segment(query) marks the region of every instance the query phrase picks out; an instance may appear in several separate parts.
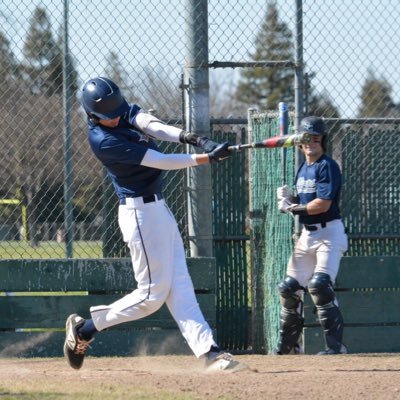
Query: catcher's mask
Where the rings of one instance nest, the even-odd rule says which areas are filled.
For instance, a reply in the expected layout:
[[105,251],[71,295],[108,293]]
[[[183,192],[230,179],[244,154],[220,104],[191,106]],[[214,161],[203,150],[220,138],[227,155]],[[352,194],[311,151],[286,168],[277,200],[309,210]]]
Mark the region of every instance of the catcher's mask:
[[299,133],[308,133],[308,134],[321,136],[321,145],[325,153],[326,151],[326,141],[327,133],[326,126],[322,118],[313,116],[302,118],[299,129]]

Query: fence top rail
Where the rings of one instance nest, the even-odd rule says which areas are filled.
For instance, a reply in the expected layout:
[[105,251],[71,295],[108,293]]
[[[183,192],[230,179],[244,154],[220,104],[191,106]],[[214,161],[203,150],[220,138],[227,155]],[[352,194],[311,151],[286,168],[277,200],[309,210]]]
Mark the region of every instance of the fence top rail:
[[[400,118],[323,118],[327,123],[344,124],[377,124],[381,125],[400,124]],[[247,117],[239,117],[235,118],[210,118],[210,124],[215,125],[219,124],[222,125],[227,125],[231,124],[236,125],[246,125],[248,121]],[[256,112],[253,116],[254,119],[259,118],[265,116],[273,118],[278,116],[278,112],[273,110],[265,112]],[[182,119],[172,118],[164,118],[169,124],[178,125],[182,125]]]
[[[248,121],[247,117],[239,117],[235,118],[210,118],[210,125],[247,125]],[[168,123],[168,124],[177,125],[182,125],[183,121],[181,120],[183,119],[166,117],[162,119]]]
[[296,63],[292,61],[288,60],[283,60],[271,61],[265,60],[267,61],[241,61],[237,62],[229,61],[215,61],[208,64],[209,68],[234,68],[238,67],[242,68],[271,67],[283,67],[292,68],[296,67]]
[[325,122],[330,122],[342,124],[400,124],[400,118],[324,118]]

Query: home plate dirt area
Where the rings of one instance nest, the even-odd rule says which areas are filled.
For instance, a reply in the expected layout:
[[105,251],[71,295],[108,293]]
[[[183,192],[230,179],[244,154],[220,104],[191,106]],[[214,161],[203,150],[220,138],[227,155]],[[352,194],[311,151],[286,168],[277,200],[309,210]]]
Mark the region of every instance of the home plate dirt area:
[[121,399],[172,399],[176,400],[205,399],[217,399],[221,400],[236,399],[250,400],[263,399],[326,399],[345,400],[362,399],[387,400],[400,399],[400,354],[357,354],[326,356],[292,355],[286,356],[258,355],[239,355],[234,357],[248,366],[248,369],[233,373],[220,372],[216,373],[206,373],[201,360],[197,360],[194,356],[147,356],[116,358],[103,358],[87,357],[81,370],[76,371],[70,368],[63,358],[32,358],[28,359],[0,358],[0,398],[15,399],[102,399],[106,398]]

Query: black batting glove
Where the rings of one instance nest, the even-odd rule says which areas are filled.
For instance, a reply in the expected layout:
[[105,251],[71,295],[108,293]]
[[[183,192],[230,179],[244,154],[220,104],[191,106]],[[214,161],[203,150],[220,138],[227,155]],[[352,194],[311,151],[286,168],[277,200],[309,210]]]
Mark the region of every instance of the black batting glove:
[[203,149],[205,153],[210,153],[219,146],[219,143],[216,142],[206,137],[199,137],[197,143],[197,145]]
[[222,144],[218,144],[218,145],[214,150],[209,153],[208,154],[210,162],[217,162],[225,159],[231,156],[232,153],[227,149],[230,145],[229,141]]
[[203,149],[205,153],[209,153],[213,151],[217,146],[218,148],[219,143],[213,141],[207,137],[203,136],[201,137],[191,132],[189,132],[182,130],[179,136],[179,141],[182,143],[190,144],[194,146],[199,147]]

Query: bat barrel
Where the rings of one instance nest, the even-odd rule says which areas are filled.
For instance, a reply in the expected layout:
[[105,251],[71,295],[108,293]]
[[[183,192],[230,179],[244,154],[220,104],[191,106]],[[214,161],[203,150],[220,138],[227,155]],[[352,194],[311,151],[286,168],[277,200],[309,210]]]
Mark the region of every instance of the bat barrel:
[[309,143],[312,135],[303,133],[301,134],[295,134],[280,136],[280,135],[268,138],[260,142],[234,145],[228,147],[228,151],[234,152],[238,152],[243,149],[262,148],[282,148],[293,147],[302,144]]
[[279,121],[280,135],[284,136],[288,135],[288,127],[289,123],[288,110],[288,105],[284,102],[280,102],[278,106],[279,112]]

